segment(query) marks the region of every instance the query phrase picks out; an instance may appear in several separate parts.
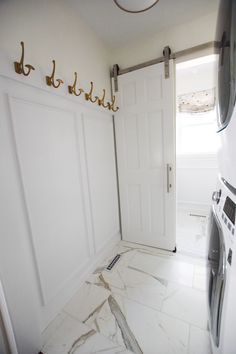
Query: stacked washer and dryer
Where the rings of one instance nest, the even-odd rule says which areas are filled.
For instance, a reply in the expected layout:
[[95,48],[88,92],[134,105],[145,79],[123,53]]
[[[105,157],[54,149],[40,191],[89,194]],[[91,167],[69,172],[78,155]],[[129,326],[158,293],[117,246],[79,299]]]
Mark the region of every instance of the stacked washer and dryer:
[[218,73],[218,123],[219,149],[218,154],[219,172],[217,189],[212,195],[213,203],[208,228],[209,245],[208,252],[208,259],[209,263],[208,272],[208,295],[209,325],[211,340],[213,354],[236,354],[236,240],[236,227],[235,223],[236,207],[236,0],[221,0],[218,17],[216,42],[219,50]]

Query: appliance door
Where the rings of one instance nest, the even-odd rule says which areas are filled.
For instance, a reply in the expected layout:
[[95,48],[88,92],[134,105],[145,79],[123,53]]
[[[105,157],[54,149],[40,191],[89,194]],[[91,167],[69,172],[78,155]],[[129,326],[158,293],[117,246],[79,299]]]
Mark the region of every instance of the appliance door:
[[219,11],[217,26],[217,34],[216,39],[219,49],[218,78],[218,131],[220,131],[226,127],[229,123],[235,106],[236,90],[236,0],[221,0],[221,3]]
[[209,319],[209,324],[210,330],[214,343],[217,347],[219,346],[220,336],[220,331],[222,311],[223,303],[224,291],[226,279],[226,256],[224,240],[222,229],[220,223],[213,207],[212,209],[208,227],[209,242],[208,255],[208,297]]

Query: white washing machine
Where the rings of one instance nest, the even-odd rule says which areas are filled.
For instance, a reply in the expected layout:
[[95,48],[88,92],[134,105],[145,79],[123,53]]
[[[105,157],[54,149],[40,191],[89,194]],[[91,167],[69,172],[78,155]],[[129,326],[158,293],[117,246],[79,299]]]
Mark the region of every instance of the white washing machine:
[[218,110],[217,108],[218,131],[220,143],[218,155],[219,169],[220,173],[231,185],[236,187],[236,115],[236,0],[221,0],[217,24],[217,28],[216,41],[219,52],[218,69],[217,102]]
[[209,327],[213,354],[236,354],[236,330],[235,326],[236,312],[236,241],[235,243],[236,231],[235,219],[236,213],[236,190],[220,176],[218,182],[218,190],[213,193],[213,203],[208,226],[208,236],[209,240],[208,253],[208,297]]

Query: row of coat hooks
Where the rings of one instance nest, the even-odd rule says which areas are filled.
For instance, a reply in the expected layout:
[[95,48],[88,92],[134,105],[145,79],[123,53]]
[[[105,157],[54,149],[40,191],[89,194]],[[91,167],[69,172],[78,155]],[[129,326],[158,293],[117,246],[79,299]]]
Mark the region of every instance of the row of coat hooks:
[[[105,102],[105,98],[106,92],[104,88],[103,91],[102,97],[94,96],[93,92],[94,88],[94,85],[92,81],[90,83],[90,91],[85,93],[84,89],[77,87],[77,72],[74,72],[74,80],[73,85],[68,86],[68,93],[77,96],[84,94],[85,100],[93,103],[97,103],[98,105],[108,109],[114,112],[118,111],[119,107],[116,107],[115,101],[115,97],[113,94],[111,102]],[[22,41],[20,42],[22,50],[20,62],[14,62],[15,72],[22,75],[27,76],[29,75],[31,71],[36,69],[32,65],[28,64],[24,64],[24,42]],[[55,78],[56,65],[55,60],[51,60],[53,65],[51,76],[46,76],[46,84],[55,88],[59,88],[59,86],[63,85],[64,81],[61,79]]]

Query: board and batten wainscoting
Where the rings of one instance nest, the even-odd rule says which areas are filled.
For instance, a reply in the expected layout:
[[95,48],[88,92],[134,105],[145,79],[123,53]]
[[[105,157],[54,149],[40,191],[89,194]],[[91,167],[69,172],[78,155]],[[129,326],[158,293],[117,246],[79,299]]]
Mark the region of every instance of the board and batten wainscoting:
[[114,146],[113,119],[110,112],[68,94],[66,85],[59,90],[47,87],[43,82],[42,74],[38,71],[30,79],[14,74],[12,63],[3,60],[3,69],[0,73],[0,181],[1,195],[0,202],[1,216],[0,231],[1,237],[0,260],[1,278],[5,292],[19,353],[30,354],[38,352],[41,346],[41,333],[60,310],[77,290],[84,279],[105,255],[120,239],[117,187]]

